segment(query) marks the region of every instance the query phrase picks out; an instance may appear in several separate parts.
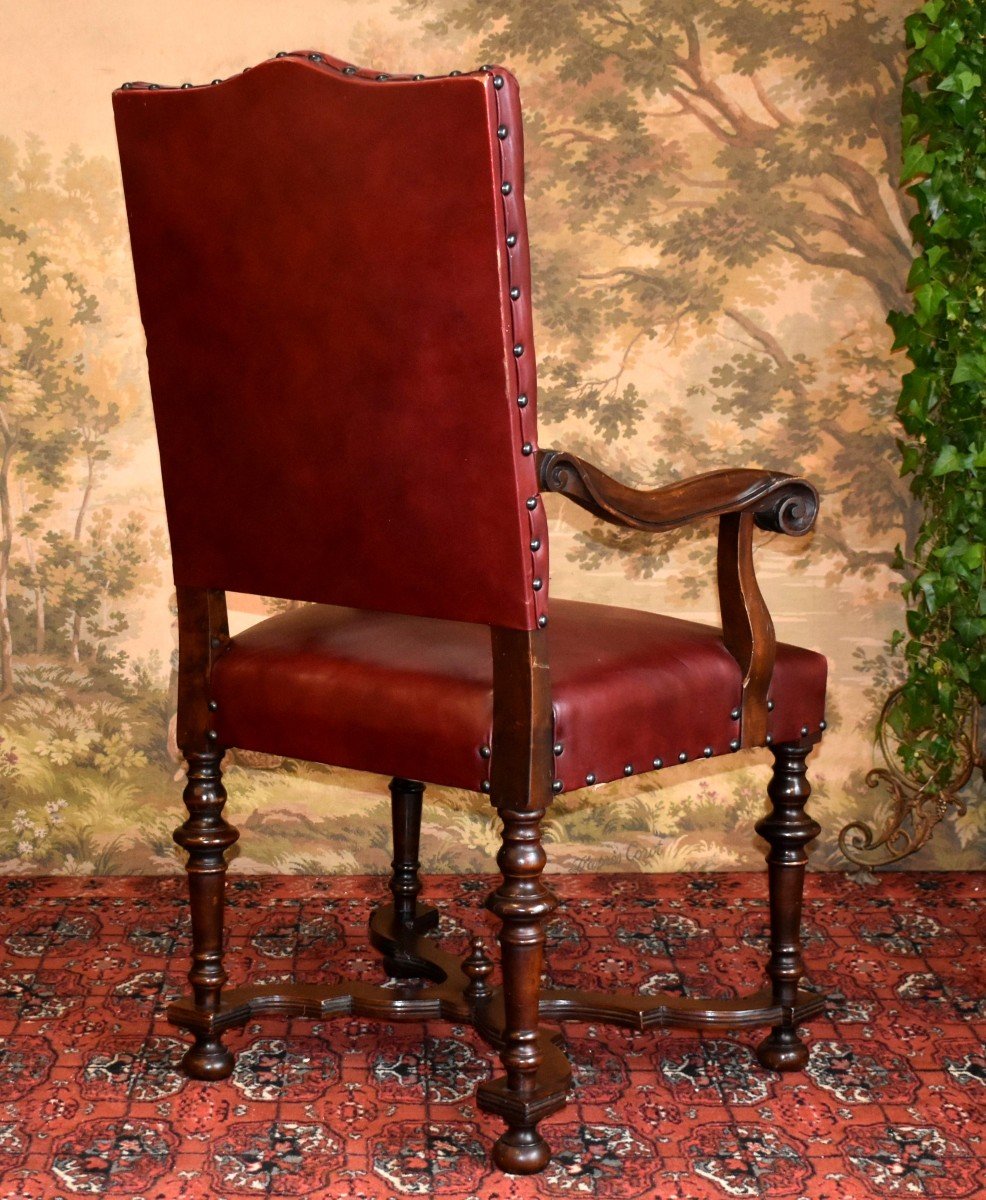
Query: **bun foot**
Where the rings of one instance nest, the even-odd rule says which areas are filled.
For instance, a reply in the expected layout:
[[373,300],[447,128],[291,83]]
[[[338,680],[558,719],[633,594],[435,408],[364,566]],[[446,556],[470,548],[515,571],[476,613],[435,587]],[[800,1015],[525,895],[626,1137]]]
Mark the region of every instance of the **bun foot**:
[[494,1144],[492,1155],[494,1164],[505,1173],[516,1175],[525,1175],[534,1174],[544,1169],[550,1160],[550,1148],[535,1128],[508,1129]]
[[787,1072],[801,1070],[806,1066],[809,1058],[809,1049],[801,1040],[794,1028],[786,1027],[777,1027],[772,1030],[757,1049],[757,1057],[764,1067],[782,1072]]
[[210,1081],[225,1079],[232,1073],[234,1066],[234,1057],[218,1038],[203,1038],[196,1040],[183,1057],[181,1064],[183,1070],[188,1077],[199,1080]]

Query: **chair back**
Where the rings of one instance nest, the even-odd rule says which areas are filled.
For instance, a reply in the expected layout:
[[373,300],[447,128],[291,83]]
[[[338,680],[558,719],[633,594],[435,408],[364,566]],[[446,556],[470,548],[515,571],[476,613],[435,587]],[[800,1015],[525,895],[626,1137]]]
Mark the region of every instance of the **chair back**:
[[543,618],[547,589],[547,537],[536,478],[534,365],[519,100],[515,79],[499,68],[442,78],[385,77],[315,54],[300,52],[272,59],[227,80],[201,86],[126,85],[113,95],[121,163],[162,469],[176,584],[531,629]]

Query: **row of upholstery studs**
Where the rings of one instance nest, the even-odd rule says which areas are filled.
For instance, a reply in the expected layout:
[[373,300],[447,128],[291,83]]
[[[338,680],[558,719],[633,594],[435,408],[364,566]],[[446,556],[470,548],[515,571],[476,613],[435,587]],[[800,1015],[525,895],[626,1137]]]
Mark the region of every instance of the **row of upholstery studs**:
[[[508,294],[513,303],[521,298],[521,289],[508,279]],[[505,142],[509,136],[509,127],[503,123],[498,123],[496,132],[499,140]],[[523,439],[521,446],[522,455],[529,458],[534,452],[534,443]],[[513,356],[519,361],[525,353],[524,343],[518,342],[512,346]],[[526,392],[519,391],[517,398],[518,408],[522,410],[528,406],[529,398]],[[503,197],[509,197],[513,191],[512,183],[504,180],[499,188]],[[541,548],[541,538],[533,537],[529,544],[530,552],[535,555]],[[506,244],[509,249],[515,248],[518,240],[516,233],[509,233],[506,237]],[[536,593],[543,589],[543,579],[536,575],[532,581],[532,589]],[[539,498],[535,495],[526,501],[526,508],[532,512],[536,510]],[[505,83],[501,75],[494,75],[492,81],[495,89],[499,92]],[[537,619],[538,628],[546,628],[548,621],[547,614],[540,614]],[[491,70],[491,66],[487,63],[480,70]],[[510,260],[508,256],[508,272]]]
[[[351,65],[338,69],[344,76],[356,76],[361,68]],[[306,56],[310,62],[329,66],[322,54],[312,53]],[[379,73],[374,77],[374,81],[388,81],[395,78],[387,73]],[[504,86],[503,76],[496,75],[493,79],[493,84],[498,90]],[[130,90],[140,85],[134,82],[125,82],[122,86],[122,90]],[[198,86],[190,82],[179,84],[180,90],[188,90]],[[430,77],[418,73],[410,77],[412,81],[422,81]],[[146,85],[149,90],[162,90],[165,85],[153,83]],[[274,56],[278,59],[291,57],[290,52],[280,51]],[[454,70],[449,72],[447,77],[459,77],[463,75],[462,71]],[[226,81],[222,78],[214,78],[208,86],[215,86]],[[485,64],[478,69],[488,71],[493,69],[491,64]],[[397,76],[397,81],[406,81],[407,77]],[[242,73],[248,72],[251,68],[247,66]],[[446,76],[433,76],[429,78],[442,78]]]
[[[644,770],[661,770],[665,765],[664,759],[658,757],[652,760],[651,767]],[[480,757],[487,761],[491,756],[491,749],[489,745],[482,745],[479,751]],[[564,747],[562,743],[555,743],[553,747],[553,755],[558,758],[563,753]],[[623,767],[623,775],[628,778],[635,773],[632,762]],[[563,781],[555,779],[552,785],[553,792],[557,794],[563,790]],[[585,778],[586,785],[591,786],[598,782],[595,773],[589,773]],[[729,750],[735,752],[740,749],[741,743],[737,738],[729,742]],[[488,779],[481,782],[481,791],[487,795],[491,789],[491,783]],[[682,751],[677,757],[677,762],[684,765],[689,759],[687,752]],[[705,747],[701,754],[705,758],[712,758],[715,752],[712,747]],[[823,719],[818,726],[819,732],[825,732],[828,723]],[[808,725],[802,725],[801,736],[807,736],[811,730]],[[730,714],[731,719],[738,720],[740,715],[739,710],[735,708]],[[772,745],[773,739],[768,733],[765,740],[767,746]],[[769,702],[768,707],[772,711],[774,707],[773,702]]]
[[[342,74],[349,76],[357,75],[360,69],[352,65],[348,65],[340,69]],[[317,53],[312,53],[307,56],[310,61],[327,65],[323,56]],[[379,73],[374,77],[374,81],[388,81],[396,77],[386,73]],[[495,76],[493,80],[494,85],[498,90],[504,86],[503,76]],[[421,73],[410,76],[412,81],[422,81],[430,77]],[[465,74],[457,69],[449,72],[447,77],[459,77]],[[493,64],[484,64],[478,69],[482,71],[489,71],[493,69]],[[289,52],[281,51],[274,56],[278,58],[290,57]],[[396,76],[397,81],[406,80],[408,76]],[[433,76],[429,78],[442,78],[447,76]]]
[[[509,137],[509,128],[504,124],[499,124],[497,130],[497,136],[499,140],[504,141]],[[515,302],[521,298],[521,289],[512,284],[509,288],[510,299]],[[523,343],[517,343],[512,347],[514,356],[517,360],[522,357],[525,351]],[[521,447],[522,454],[529,457],[534,451],[533,443],[525,441]],[[522,409],[527,407],[529,400],[526,393],[520,393],[517,398],[518,407]],[[505,196],[512,194],[512,186],[510,182],[504,181],[500,188],[501,194]],[[509,248],[514,248],[517,243],[517,234],[509,234],[506,239],[506,243]],[[503,85],[503,77],[494,75],[493,82],[498,91]],[[539,579],[535,584],[535,590],[539,590],[541,585]],[[539,549],[540,542],[537,547],[532,544],[532,550]],[[528,508],[536,507],[528,501]],[[481,70],[489,70],[489,66],[484,66]]]

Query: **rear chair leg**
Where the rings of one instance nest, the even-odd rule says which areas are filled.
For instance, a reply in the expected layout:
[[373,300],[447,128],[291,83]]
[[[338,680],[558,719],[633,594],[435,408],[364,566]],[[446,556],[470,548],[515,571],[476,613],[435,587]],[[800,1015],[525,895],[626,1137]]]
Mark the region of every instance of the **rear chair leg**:
[[541,844],[540,823],[545,809],[535,808],[523,811],[500,809],[503,825],[502,846],[497,858],[503,881],[487,900],[487,907],[502,920],[500,939],[503,981],[504,1026],[501,1058],[507,1078],[480,1085],[479,1098],[482,1109],[500,1114],[507,1122],[507,1130],[493,1146],[493,1161],[500,1169],[512,1174],[531,1174],[544,1169],[550,1158],[550,1148],[537,1130],[537,1121],[564,1105],[568,1077],[545,1081],[538,1078],[543,1056],[539,1040],[539,1002],[546,919],[558,904],[553,894],[540,880],[546,857]]
[[757,1049],[761,1065],[781,1072],[802,1069],[808,1061],[808,1050],[795,1029],[792,1016],[800,980],[804,970],[801,948],[801,923],[804,877],[808,857],[804,847],[820,833],[820,826],[803,811],[812,790],[807,781],[805,760],[813,745],[807,741],[780,744],[772,749],[775,761],[768,793],[772,803],[772,811],[756,824],[756,831],[770,844],[767,856],[770,912],[770,954],[766,970],[772,987],[773,1002],[786,1010],[782,1023],[775,1026]]
[[419,851],[424,783],[395,776],[390,783],[393,842],[394,854],[389,888],[393,897],[393,924],[389,941],[382,944],[385,970],[389,976],[411,978],[421,975],[421,964],[415,960],[402,961],[399,949],[401,934],[415,936],[435,927],[438,922],[438,911],[418,902],[417,898],[422,889],[419,874]]
[[223,818],[226,793],[221,781],[222,749],[187,753],[188,780],[183,797],[189,816],[174,834],[174,839],[189,855],[186,866],[189,887],[192,930],[192,967],[188,976],[193,993],[195,1015],[204,1018],[199,1026],[193,1027],[195,1042],[183,1057],[182,1066],[186,1074],[194,1079],[211,1080],[226,1078],[233,1070],[233,1056],[221,1041],[221,1035],[212,1029],[212,1018],[219,1010],[222,987],[228,978],[222,964],[226,860],[224,853],[238,839],[238,831]]
[[394,857],[389,888],[393,896],[394,917],[396,925],[409,929],[413,928],[416,914],[416,901],[421,889],[419,874],[419,849],[424,787],[423,783],[397,777],[390,781]]

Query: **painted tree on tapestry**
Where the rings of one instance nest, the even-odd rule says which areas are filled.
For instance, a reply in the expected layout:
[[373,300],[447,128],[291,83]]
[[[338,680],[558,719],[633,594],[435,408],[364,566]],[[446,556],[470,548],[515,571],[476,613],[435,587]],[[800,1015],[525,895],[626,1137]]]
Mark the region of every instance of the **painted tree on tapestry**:
[[129,285],[118,186],[108,164],[71,151],[56,165],[33,138],[20,150],[9,139],[0,139],[0,785],[0,857],[24,868],[107,872],[125,867],[117,814],[132,818],[139,798],[154,798],[171,769],[164,733],[167,721],[159,662],[134,663],[121,648],[146,588],[156,581],[164,548],[162,533],[139,511],[126,511],[117,496],[100,500],[105,471],[125,460],[134,437],[147,436],[141,397],[129,380],[138,346],[125,335]]
[[109,435],[131,415],[137,399],[133,388],[125,384],[118,331],[103,324],[96,289],[121,241],[115,182],[106,164],[71,153],[55,168],[37,142],[29,141],[23,154],[7,139],[0,141],[0,699],[9,699],[17,689],[17,655],[67,657],[73,661],[111,656],[112,641],[128,627],[122,600],[152,580],[163,547],[137,512],[116,520],[95,505],[100,466],[110,457]]
[[[800,0],[783,6],[748,0],[653,0],[649,3],[501,3],[493,16],[480,0],[405,0],[401,11],[423,19],[429,32],[460,44],[465,33],[479,57],[531,74],[526,122],[541,351],[542,419],[547,426],[573,416],[591,434],[583,446],[632,483],[651,483],[725,464],[762,462],[819,479],[827,499],[811,555],[826,552],[835,572],[885,573],[892,561],[886,530],[913,537],[913,509],[898,476],[889,421],[898,384],[883,323],[887,310],[901,303],[910,256],[906,203],[897,189],[903,5]],[[710,541],[692,528],[664,540],[599,526],[580,534],[579,558],[594,567],[623,549],[628,571],[648,577],[666,564],[675,542],[690,541],[694,557],[710,558]],[[632,376],[636,361],[688,354],[689,403],[646,404]],[[770,309],[794,288],[809,293],[817,321],[774,320]]]

